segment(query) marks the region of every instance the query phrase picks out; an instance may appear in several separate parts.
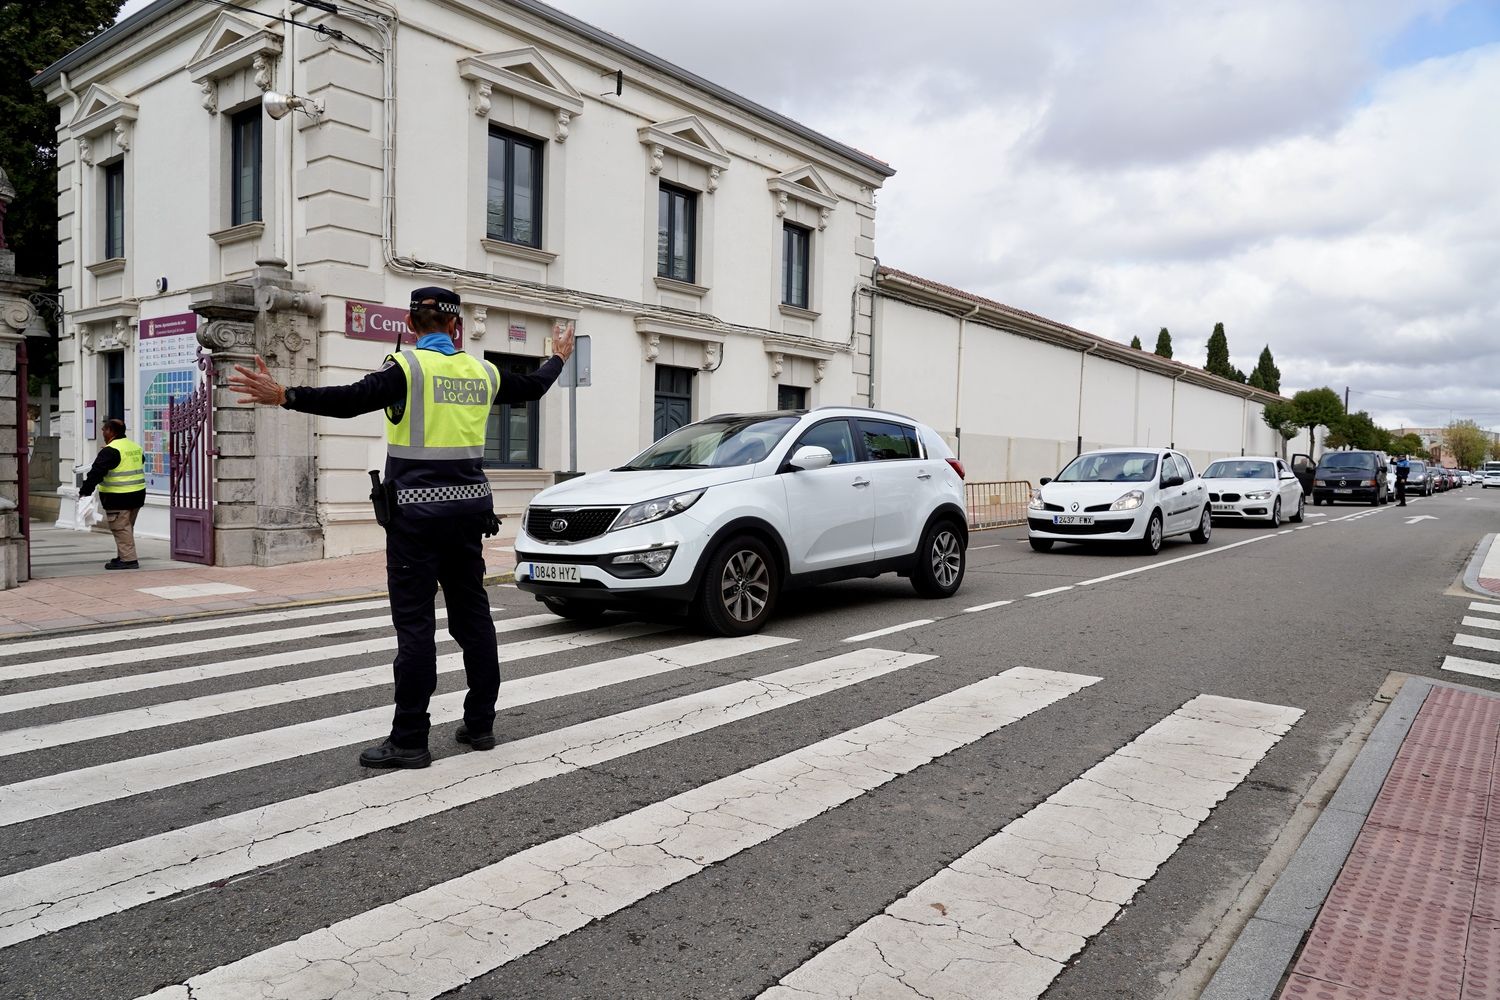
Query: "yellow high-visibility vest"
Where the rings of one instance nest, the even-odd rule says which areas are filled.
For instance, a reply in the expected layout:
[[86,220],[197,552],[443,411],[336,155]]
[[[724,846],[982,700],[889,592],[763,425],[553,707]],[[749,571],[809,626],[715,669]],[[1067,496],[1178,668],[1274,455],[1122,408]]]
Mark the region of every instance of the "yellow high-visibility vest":
[[116,438],[104,446],[116,450],[120,456],[120,460],[116,467],[107,473],[98,487],[98,492],[116,494],[142,492],[146,487],[143,451],[138,444],[125,438]]
[[405,515],[423,517],[492,510],[491,487],[482,469],[488,417],[500,390],[501,374],[495,365],[462,352],[450,355],[428,350],[406,349],[390,357],[406,375],[407,397],[403,410],[387,410],[387,479],[393,484],[398,511]]

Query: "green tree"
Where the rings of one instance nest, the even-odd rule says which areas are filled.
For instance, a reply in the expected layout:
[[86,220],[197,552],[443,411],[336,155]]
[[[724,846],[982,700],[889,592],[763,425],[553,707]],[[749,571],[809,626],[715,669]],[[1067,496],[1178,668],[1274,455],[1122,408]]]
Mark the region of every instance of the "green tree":
[[1419,456],[1426,454],[1426,448],[1420,436],[1410,432],[1393,439],[1390,448],[1392,454],[1402,454]]
[[1164,327],[1160,329],[1154,352],[1158,356],[1169,359],[1173,357],[1171,337],[1168,328]]
[[1480,465],[1484,460],[1486,452],[1491,449],[1492,437],[1474,421],[1464,419],[1454,421],[1445,428],[1443,434],[1445,446],[1457,461],[1459,467],[1467,469]]
[[1222,322],[1216,323],[1207,343],[1207,355],[1204,369],[1211,374],[1236,382],[1246,383],[1246,375],[1232,365],[1226,336]]
[[1500,461],[1500,440],[1496,440],[1490,446],[1490,458],[1493,460]]
[[1265,404],[1261,416],[1262,421],[1269,427],[1278,433],[1283,440],[1282,453],[1285,454],[1285,443],[1296,435],[1301,426],[1299,422],[1300,415],[1292,402],[1273,402]]
[[1140,338],[1137,336],[1133,336],[1130,343],[1130,347],[1138,350],[1142,349],[1142,344]]
[[[4,219],[6,244],[16,253],[16,273],[55,281],[57,270],[57,185],[56,112],[48,107],[44,93],[31,87],[30,78],[113,23],[124,0],[8,0],[0,3],[0,51],[6,52],[9,70],[0,76],[0,165],[18,192]],[[55,381],[55,342],[32,341],[33,382]]]
[[1331,427],[1325,443],[1332,448],[1348,447],[1367,450],[1388,451],[1392,443],[1390,432],[1377,426],[1366,411],[1359,411],[1344,417]]
[[1259,356],[1258,361],[1249,378],[1249,384],[1273,393],[1280,393],[1281,372],[1275,364],[1268,344],[1263,349]]
[[1309,429],[1309,454],[1315,446],[1317,428],[1322,427],[1331,430],[1339,425],[1344,419],[1343,403],[1338,393],[1327,387],[1296,392],[1291,401],[1297,416],[1297,425]]

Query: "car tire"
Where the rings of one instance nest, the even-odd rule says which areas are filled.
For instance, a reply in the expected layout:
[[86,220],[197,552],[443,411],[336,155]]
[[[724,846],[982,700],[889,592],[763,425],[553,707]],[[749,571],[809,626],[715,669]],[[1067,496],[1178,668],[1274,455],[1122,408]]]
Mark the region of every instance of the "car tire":
[[1037,538],[1028,538],[1030,546],[1033,551],[1044,553],[1049,552],[1053,549],[1054,544],[1054,540]]
[[1206,544],[1211,540],[1212,532],[1212,521],[1209,508],[1206,504],[1202,512],[1198,528],[1190,533],[1190,537],[1193,542],[1199,544]]
[[1295,523],[1301,523],[1304,521],[1305,509],[1305,501],[1303,497],[1299,495],[1296,512],[1288,519]]
[[1279,498],[1274,501],[1271,515],[1270,516],[1270,527],[1274,529],[1280,526],[1282,518],[1281,500]]
[[1163,542],[1163,520],[1160,511],[1154,511],[1151,516],[1145,534],[1138,544],[1142,552],[1149,555],[1154,555],[1160,552]]
[[584,602],[554,597],[543,597],[540,602],[552,613],[564,618],[582,623],[596,623],[602,620],[608,611],[602,604],[592,602]]
[[707,563],[702,582],[694,603],[694,617],[704,630],[720,636],[740,636],[753,634],[761,630],[773,611],[780,588],[778,568],[770,549],[754,536],[743,535],[732,538],[714,550]]
[[914,558],[914,564],[910,579],[913,587],[920,596],[928,598],[949,598],[958,591],[966,571],[966,544],[961,532],[952,521],[938,520],[928,526],[919,542]]

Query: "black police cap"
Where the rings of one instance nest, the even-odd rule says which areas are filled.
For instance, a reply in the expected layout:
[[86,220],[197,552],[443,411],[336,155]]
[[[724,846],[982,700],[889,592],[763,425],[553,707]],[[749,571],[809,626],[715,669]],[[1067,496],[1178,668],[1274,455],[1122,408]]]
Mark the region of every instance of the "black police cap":
[[461,299],[456,293],[449,289],[438,286],[428,286],[413,290],[410,297],[409,309],[414,311],[420,308],[434,308],[443,313],[455,316],[461,316]]

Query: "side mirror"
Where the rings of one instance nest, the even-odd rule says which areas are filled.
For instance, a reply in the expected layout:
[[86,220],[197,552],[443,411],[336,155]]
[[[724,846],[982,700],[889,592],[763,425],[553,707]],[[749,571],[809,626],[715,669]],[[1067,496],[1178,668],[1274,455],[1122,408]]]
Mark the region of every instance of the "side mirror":
[[797,450],[789,461],[788,466],[794,471],[810,471],[824,468],[832,464],[832,455],[828,449],[816,446],[803,446]]
[[1039,480],[1039,486],[1044,486],[1055,480],[1050,477],[1044,477]]
[[1184,485],[1185,481],[1183,477],[1179,476],[1171,476],[1162,480],[1162,488],[1170,488]]

